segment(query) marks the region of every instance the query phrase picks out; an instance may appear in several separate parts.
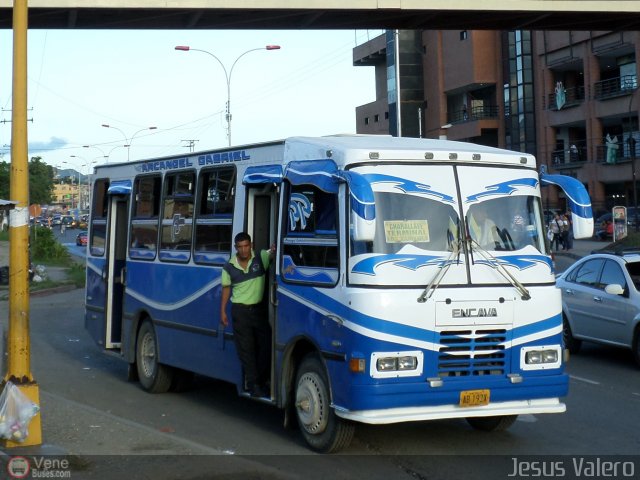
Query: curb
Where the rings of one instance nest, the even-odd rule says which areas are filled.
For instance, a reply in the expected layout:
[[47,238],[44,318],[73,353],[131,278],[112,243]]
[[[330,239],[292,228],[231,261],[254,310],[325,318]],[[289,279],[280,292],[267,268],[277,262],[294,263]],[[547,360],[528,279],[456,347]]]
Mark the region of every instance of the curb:
[[66,284],[46,289],[34,291],[31,291],[30,294],[31,297],[40,297],[70,291],[79,288],[74,284]]

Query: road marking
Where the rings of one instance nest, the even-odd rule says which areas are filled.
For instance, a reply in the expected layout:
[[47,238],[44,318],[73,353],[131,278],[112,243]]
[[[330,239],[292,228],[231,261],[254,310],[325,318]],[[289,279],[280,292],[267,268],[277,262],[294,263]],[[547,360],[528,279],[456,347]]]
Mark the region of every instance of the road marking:
[[632,395],[639,396],[640,398],[640,393],[637,392],[633,392]]
[[600,385],[600,382],[595,381],[581,377],[570,375],[570,378],[575,380],[584,382],[589,384],[596,385]]

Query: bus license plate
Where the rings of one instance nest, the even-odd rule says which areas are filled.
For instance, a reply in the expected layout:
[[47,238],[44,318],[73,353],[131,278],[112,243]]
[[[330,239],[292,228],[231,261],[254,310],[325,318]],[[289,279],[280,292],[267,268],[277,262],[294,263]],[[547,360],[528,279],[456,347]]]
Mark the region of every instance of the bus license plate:
[[477,390],[461,391],[460,394],[459,407],[468,407],[481,406],[488,405],[490,400],[490,390],[486,389],[487,390]]

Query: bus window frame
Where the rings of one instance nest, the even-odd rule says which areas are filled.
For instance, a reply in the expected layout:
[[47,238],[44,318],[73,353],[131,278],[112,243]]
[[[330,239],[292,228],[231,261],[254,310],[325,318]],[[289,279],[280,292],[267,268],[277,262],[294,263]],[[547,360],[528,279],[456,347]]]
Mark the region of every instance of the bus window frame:
[[[156,259],[158,255],[159,245],[162,202],[163,175],[154,173],[134,176],[129,219],[129,227],[128,231],[129,237],[127,241],[128,255],[131,260],[152,261]],[[143,217],[138,218],[135,214],[138,203],[137,197],[139,184],[144,178],[155,178],[160,180],[160,190],[158,200],[158,213],[154,220],[153,216],[147,219]],[[134,221],[140,222],[135,225],[151,225],[155,222],[156,230],[155,247],[153,250],[148,248],[137,248],[132,246],[132,237],[134,233]]]
[[[192,256],[194,263],[202,265],[221,266],[227,262],[233,252],[233,232],[234,216],[236,209],[238,182],[238,172],[235,165],[220,165],[222,166],[207,167],[200,170],[198,174],[194,203],[194,212],[192,232]],[[215,213],[203,215],[201,210],[202,208],[202,196],[206,194],[204,184],[204,176],[212,172],[218,173],[222,171],[230,171],[232,181],[233,199],[231,203],[231,214],[219,214]],[[229,251],[215,250],[208,251],[197,249],[197,233],[198,225],[220,225],[229,227]],[[210,260],[206,258],[209,253],[213,256]]]
[[[157,252],[157,256],[160,261],[171,263],[189,263],[192,258],[193,246],[193,235],[194,231],[193,227],[195,215],[195,207],[194,203],[196,192],[198,176],[198,172],[194,169],[184,169],[165,173],[163,177],[161,191],[161,205],[159,225]],[[166,194],[167,182],[170,177],[176,177],[186,174],[191,174],[193,179],[193,184],[191,196],[192,214],[190,218],[183,217],[185,222],[190,220],[191,228],[189,249],[167,248],[163,248],[162,244],[163,240],[163,229],[168,226],[174,228],[173,223],[169,224],[169,221],[173,222],[175,220],[165,219],[166,201],[180,196],[175,194],[169,195]],[[184,252],[188,252],[186,256]]]

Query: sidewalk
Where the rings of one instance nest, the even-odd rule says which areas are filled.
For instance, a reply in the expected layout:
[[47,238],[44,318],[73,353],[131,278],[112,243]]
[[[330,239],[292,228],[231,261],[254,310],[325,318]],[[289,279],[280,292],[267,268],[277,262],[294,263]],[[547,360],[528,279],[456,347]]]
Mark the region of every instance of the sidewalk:
[[570,251],[563,251],[561,250],[552,252],[557,256],[566,256],[572,258],[576,260],[590,254],[595,250],[599,250],[604,248],[610,244],[610,242],[602,241],[598,241],[591,239],[583,239],[579,240],[574,240],[573,247]]
[[[67,267],[44,266],[46,278],[54,282],[63,282],[68,279],[67,272]],[[0,241],[0,267],[9,266],[10,262],[10,256],[9,241]],[[37,264],[34,264],[34,267],[37,267]]]

